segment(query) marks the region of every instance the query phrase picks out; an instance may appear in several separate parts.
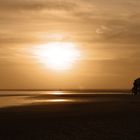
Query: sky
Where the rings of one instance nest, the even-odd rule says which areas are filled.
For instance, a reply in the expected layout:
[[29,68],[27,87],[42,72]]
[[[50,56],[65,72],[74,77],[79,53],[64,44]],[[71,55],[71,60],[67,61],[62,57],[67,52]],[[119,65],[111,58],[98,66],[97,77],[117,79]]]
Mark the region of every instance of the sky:
[[[132,87],[132,83],[134,79],[140,76],[140,9],[139,11],[140,4],[140,0],[75,0],[4,0],[0,0],[0,89],[43,89],[41,88],[50,89],[72,89],[70,88],[79,89],[129,89]],[[75,42],[81,53],[81,56],[73,68],[66,71],[54,71],[40,64],[33,52],[39,45],[57,41],[68,42]]]

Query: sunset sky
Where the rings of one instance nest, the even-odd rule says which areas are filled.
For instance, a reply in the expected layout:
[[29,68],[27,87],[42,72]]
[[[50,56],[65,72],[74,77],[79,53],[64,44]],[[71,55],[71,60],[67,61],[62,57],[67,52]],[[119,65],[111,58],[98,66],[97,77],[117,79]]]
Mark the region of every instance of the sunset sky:
[[[41,88],[50,89],[56,88],[61,89],[71,88],[78,89],[130,89],[132,86],[132,81],[136,78],[140,76],[140,0],[0,0],[0,89],[43,89]],[[55,51],[61,54],[57,57],[55,63],[61,55],[67,54],[67,50],[70,52],[68,60],[66,62],[67,64],[72,63],[71,67],[67,69],[53,69],[49,65],[45,55],[51,46],[59,47],[63,48]],[[50,49],[48,55],[53,55]],[[70,46],[71,49],[64,49]],[[56,43],[61,45],[53,45]],[[68,67],[65,63],[64,67]],[[47,61],[46,64],[42,61]]]

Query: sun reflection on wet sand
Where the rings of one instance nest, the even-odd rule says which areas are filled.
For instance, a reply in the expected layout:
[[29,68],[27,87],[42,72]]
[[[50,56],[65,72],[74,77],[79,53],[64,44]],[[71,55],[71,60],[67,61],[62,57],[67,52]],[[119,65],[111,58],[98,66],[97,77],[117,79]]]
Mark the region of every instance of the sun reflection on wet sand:
[[40,99],[42,100],[39,99],[37,100],[32,101],[35,103],[40,102],[52,103],[63,102],[74,102],[74,100],[70,99]]
[[[11,93],[10,95],[9,91],[7,94],[4,93],[0,95],[0,108],[10,107],[15,106],[21,106],[37,104],[41,105],[42,104],[48,105],[59,104],[80,104],[87,103],[108,102],[117,102],[124,101],[124,99],[125,97],[125,101],[129,102],[130,101],[129,95],[125,94],[121,95],[117,95],[105,94],[107,95],[102,94],[96,95],[98,94],[83,94],[68,92],[54,91],[50,91],[52,92],[41,92],[32,94],[29,94],[29,92],[22,94],[24,93],[19,92],[19,94],[15,93],[16,94]],[[138,100],[139,102],[139,97]]]
[[17,96],[8,96],[4,97],[0,97],[0,108],[10,107],[15,106],[19,106],[31,104],[42,103],[47,103],[45,104],[49,103],[47,104],[53,103],[51,104],[56,103],[64,103],[75,102],[75,100],[73,99],[67,99],[63,98],[65,99],[57,98],[49,98],[48,100],[48,97],[40,98],[35,99],[34,96],[19,96],[21,97]]

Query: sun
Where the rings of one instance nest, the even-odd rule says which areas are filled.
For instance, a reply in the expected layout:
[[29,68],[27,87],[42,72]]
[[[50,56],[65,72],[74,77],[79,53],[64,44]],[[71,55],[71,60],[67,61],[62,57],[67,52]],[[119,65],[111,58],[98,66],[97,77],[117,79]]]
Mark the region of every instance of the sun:
[[70,69],[78,59],[80,55],[80,53],[76,46],[76,44],[69,42],[52,42],[38,46],[35,50],[34,53],[37,58],[43,65],[55,70],[63,70]]

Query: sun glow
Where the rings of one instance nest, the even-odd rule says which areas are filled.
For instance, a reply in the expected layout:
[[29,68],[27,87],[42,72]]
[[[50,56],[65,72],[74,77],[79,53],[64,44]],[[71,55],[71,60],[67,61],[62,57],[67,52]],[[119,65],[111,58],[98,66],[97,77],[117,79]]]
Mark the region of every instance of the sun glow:
[[43,45],[37,47],[37,49],[35,49],[34,53],[35,55],[42,64],[55,70],[63,70],[70,69],[79,57],[80,55],[79,51],[76,49],[76,45],[74,43],[66,42],[53,42]]

